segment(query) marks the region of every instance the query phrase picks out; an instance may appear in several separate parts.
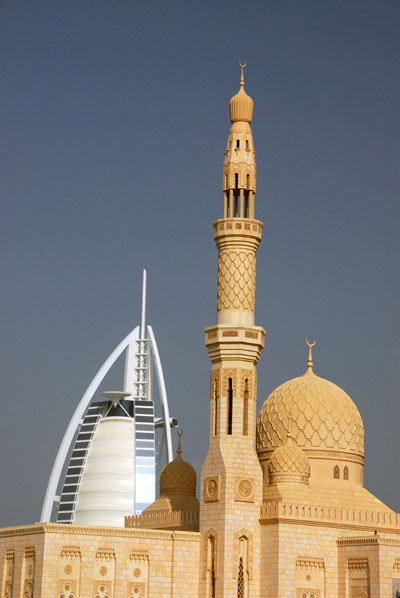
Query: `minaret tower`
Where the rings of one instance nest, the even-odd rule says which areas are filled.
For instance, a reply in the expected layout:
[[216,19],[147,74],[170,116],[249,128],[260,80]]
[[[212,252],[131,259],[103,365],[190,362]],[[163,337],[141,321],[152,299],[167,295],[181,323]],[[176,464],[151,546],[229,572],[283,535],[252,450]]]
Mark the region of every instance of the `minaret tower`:
[[214,222],[214,236],[218,250],[217,324],[205,329],[206,343],[212,363],[210,393],[211,400],[209,449],[202,471],[200,528],[203,546],[202,555],[202,598],[254,598],[259,595],[259,516],[262,497],[262,473],[255,447],[256,399],[256,365],[264,345],[265,330],[254,325],[256,252],[261,239],[262,223],[254,218],[254,199],[256,188],[256,174],[255,153],[251,127],[253,100],[245,93],[243,72],[245,64],[242,68],[239,92],[230,100],[230,116],[232,125],[229,133],[223,168],[223,218]]

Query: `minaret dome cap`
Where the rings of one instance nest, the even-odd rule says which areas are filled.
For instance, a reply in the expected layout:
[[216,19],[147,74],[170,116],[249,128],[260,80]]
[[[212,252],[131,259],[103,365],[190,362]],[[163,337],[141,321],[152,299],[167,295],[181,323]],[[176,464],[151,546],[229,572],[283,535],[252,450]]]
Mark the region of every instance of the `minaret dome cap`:
[[244,89],[244,76],[243,72],[246,65],[246,63],[243,64],[239,62],[239,64],[241,71],[240,88],[237,94],[231,98],[230,103],[230,115],[231,123],[242,121],[246,122],[251,123],[252,119],[253,107],[254,103],[251,97],[247,95]]

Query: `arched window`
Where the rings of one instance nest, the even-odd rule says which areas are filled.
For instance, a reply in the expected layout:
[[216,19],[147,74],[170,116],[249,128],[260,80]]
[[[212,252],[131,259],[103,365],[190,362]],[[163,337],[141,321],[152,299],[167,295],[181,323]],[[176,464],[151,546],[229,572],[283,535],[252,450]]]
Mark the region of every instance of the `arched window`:
[[237,598],[245,598],[244,578],[243,563],[243,557],[240,557],[239,560],[238,579]]
[[238,138],[236,141],[236,148],[239,149],[240,147],[240,141]]
[[248,598],[248,538],[244,536],[239,538],[239,558],[237,574],[237,598]]
[[334,468],[334,479],[339,479],[340,477],[340,470],[338,465],[337,464]]
[[228,382],[227,413],[227,434],[232,436],[233,409],[233,391],[232,378],[228,378]]
[[246,177],[246,189],[249,190],[250,188],[250,174],[247,174]]
[[218,428],[218,408],[217,387],[217,380],[215,377],[214,382],[214,436],[218,435],[217,434]]
[[239,185],[239,177],[238,173],[235,173],[235,189],[238,189]]
[[208,598],[215,598],[216,594],[215,589],[216,591],[216,541],[214,536],[210,535],[208,538],[207,547],[207,576],[208,580],[207,589],[207,594]]
[[349,471],[347,466],[345,466],[343,472],[343,476],[344,480],[348,480],[349,478]]
[[243,404],[243,435],[248,435],[249,433],[249,398],[248,379],[245,379],[244,391]]
[[246,150],[249,150],[249,142],[250,141],[246,140]]

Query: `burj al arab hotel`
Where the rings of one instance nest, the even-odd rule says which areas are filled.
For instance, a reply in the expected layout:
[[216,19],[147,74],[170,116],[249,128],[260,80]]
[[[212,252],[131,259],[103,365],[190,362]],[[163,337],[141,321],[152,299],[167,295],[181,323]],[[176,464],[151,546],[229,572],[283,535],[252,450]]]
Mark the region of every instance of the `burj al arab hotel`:
[[[52,521],[67,524],[114,526],[124,527],[125,515],[138,515],[155,500],[156,478],[164,446],[167,462],[172,461],[171,427],[177,427],[178,421],[170,416],[162,367],[155,337],[151,326],[146,324],[146,270],[143,274],[142,307],[141,322],[123,339],[106,360],[89,385],[72,416],[57,454],[50,477],[41,514],[41,522]],[[100,396],[96,394],[108,372],[125,350],[125,370],[123,390],[102,392]],[[152,372],[155,370],[161,406],[161,417],[156,417],[153,396]],[[160,430],[156,443],[156,429]]]

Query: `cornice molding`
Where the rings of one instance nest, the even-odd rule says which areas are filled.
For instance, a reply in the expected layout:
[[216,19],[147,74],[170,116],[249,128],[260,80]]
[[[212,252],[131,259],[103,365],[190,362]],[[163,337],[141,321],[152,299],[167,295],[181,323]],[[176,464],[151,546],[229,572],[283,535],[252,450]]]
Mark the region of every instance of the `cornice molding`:
[[11,527],[0,529],[0,537],[42,534],[67,534],[71,536],[76,535],[87,535],[109,537],[122,537],[144,539],[177,540],[186,541],[200,541],[200,532],[155,530],[147,529],[125,528],[94,526],[86,526],[51,523],[40,523],[30,525]]
[[373,531],[377,530],[387,533],[400,534],[400,515],[393,512],[367,511],[352,509],[347,509],[316,504],[289,503],[273,500],[269,500],[261,506],[260,521],[260,525],[266,525],[274,523],[286,523],[350,529],[358,530]]

